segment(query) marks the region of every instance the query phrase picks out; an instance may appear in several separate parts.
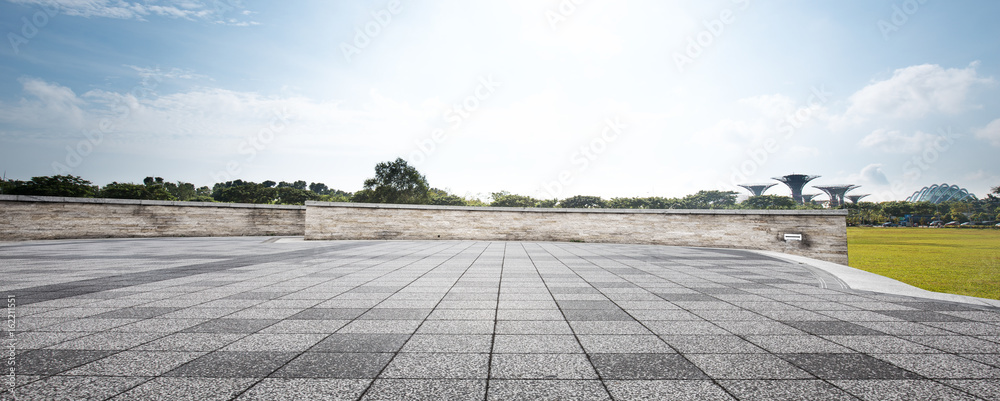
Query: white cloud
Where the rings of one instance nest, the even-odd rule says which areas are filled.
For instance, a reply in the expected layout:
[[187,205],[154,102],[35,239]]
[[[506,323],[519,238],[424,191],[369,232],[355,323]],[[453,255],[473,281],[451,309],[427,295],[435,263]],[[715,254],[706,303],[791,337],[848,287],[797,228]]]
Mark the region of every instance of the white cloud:
[[132,65],[125,65],[125,67],[132,69],[142,78],[147,79],[153,79],[158,82],[167,79],[203,80],[212,80],[209,76],[194,73],[191,69],[181,69],[175,67],[165,71],[160,69],[159,67],[151,68]]
[[974,133],[976,137],[984,140],[990,142],[994,146],[1000,146],[1000,117],[999,119],[994,120],[988,124],[984,127],[975,131]]
[[257,25],[257,22],[240,20],[222,17],[230,11],[244,16],[249,14],[235,8],[240,5],[238,1],[183,1],[165,5],[155,4],[157,0],[147,1],[105,0],[8,0],[15,3],[50,9],[56,9],[60,13],[71,16],[122,19],[133,19],[143,21],[149,16],[158,16],[191,20],[205,20],[216,23],[239,26]]
[[[85,101],[69,88],[34,78],[20,78],[20,82],[24,92],[27,96],[14,103],[4,104],[0,108],[0,121],[16,125],[31,125],[42,130],[55,130],[78,129],[82,127],[86,119]],[[37,132],[28,131],[29,136],[38,136]]]
[[938,137],[934,135],[918,131],[911,135],[905,134],[897,130],[893,130],[877,129],[860,140],[859,145],[864,148],[876,148],[882,151],[890,153],[915,153],[920,151],[932,144]]
[[788,148],[788,154],[800,159],[809,159],[819,157],[821,153],[819,149],[815,147],[803,146],[799,145],[795,145]]
[[882,165],[880,164],[869,164],[860,171],[860,177],[864,182],[877,185],[888,185],[889,181],[886,175],[881,169]]
[[995,80],[978,76],[975,68],[979,63],[974,63],[965,69],[952,68],[946,69],[938,65],[924,64],[895,70],[891,78],[872,83],[851,95],[846,117],[851,120],[862,120],[885,117],[904,119],[921,118],[933,113],[955,114],[980,107],[970,102],[970,93],[972,89],[992,84]]
[[426,121],[429,113],[423,109],[424,104],[417,108],[382,97],[376,92],[370,93],[370,101],[353,109],[344,109],[339,102],[319,101],[299,96],[266,96],[251,92],[243,92],[214,88],[200,88],[184,92],[161,95],[151,92],[117,92],[94,90],[78,95],[65,86],[36,79],[22,79],[24,97],[19,101],[0,104],[0,139],[58,144],[77,139],[83,130],[96,130],[103,121],[113,126],[105,132],[103,145],[125,153],[141,154],[153,148],[162,153],[179,152],[219,156],[228,152],[235,153],[241,140],[256,135],[280,115],[288,129],[282,129],[283,143],[290,147],[310,150],[348,147],[363,152],[385,147],[385,143],[400,143],[408,132]]

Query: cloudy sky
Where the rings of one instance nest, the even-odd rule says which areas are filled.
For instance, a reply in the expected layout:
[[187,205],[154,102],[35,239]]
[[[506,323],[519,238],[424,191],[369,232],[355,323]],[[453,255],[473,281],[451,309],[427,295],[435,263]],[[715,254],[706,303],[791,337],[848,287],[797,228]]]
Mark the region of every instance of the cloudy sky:
[[[376,163],[402,157],[418,167],[433,186],[472,196],[501,190],[547,198],[584,194],[605,196],[682,196],[702,189],[741,189],[735,186],[795,172],[822,176],[813,185],[856,184],[874,200],[902,199],[924,186],[944,182],[960,185],[981,196],[1000,183],[1000,25],[1000,1],[785,1],[781,0],[615,1],[605,0],[269,2],[245,0],[0,0],[0,167],[9,179],[58,174],[76,174],[99,184],[140,181],[148,175],[206,185],[231,179],[320,182],[347,191],[359,190]],[[788,194],[787,188],[775,187],[767,193]]]

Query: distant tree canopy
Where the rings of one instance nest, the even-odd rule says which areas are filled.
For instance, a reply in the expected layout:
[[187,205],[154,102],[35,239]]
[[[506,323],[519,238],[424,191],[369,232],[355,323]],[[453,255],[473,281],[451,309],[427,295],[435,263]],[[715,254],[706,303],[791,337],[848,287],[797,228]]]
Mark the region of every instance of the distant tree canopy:
[[241,203],[253,203],[264,204],[273,203],[277,197],[277,192],[276,188],[270,188],[260,184],[248,181],[237,180],[216,184],[213,190],[212,196],[215,200],[220,202]]
[[165,189],[164,185],[151,185],[113,182],[100,189],[99,193],[100,197],[108,198],[127,199],[150,200],[176,200],[177,198]]
[[603,208],[607,207],[607,203],[599,196],[588,196],[578,195],[563,200],[558,203],[560,207],[567,208]]
[[277,188],[292,188],[304,191],[307,190],[307,185],[305,181],[300,180],[290,183],[282,181],[277,184]]
[[375,177],[364,181],[364,189],[354,194],[352,200],[356,202],[373,203],[416,204],[430,204],[430,188],[426,179],[417,169],[411,166],[403,159],[398,158],[394,161],[378,163],[375,168]]
[[[354,194],[330,188],[326,184],[301,180],[288,182],[267,180],[260,183],[238,180],[216,183],[212,188],[179,181],[169,182],[160,177],[146,177],[141,184],[113,182],[101,187],[77,176],[63,175],[34,177],[28,181],[0,180],[0,194],[76,197],[98,197],[130,199],[301,205],[308,201],[430,204],[453,206],[484,206],[530,208],[608,208],[631,209],[813,209],[822,207],[814,204],[798,205],[790,197],[767,195],[750,197],[737,205],[734,191],[702,191],[679,198],[651,197],[617,197],[606,200],[598,196],[577,195],[562,199],[538,199],[505,191],[490,193],[486,202],[453,194],[447,189],[431,188],[425,176],[404,160],[398,159],[376,164],[375,177],[364,181],[364,189]],[[984,198],[939,203],[894,201],[849,203],[840,207],[848,210],[847,224],[880,224],[887,221],[898,222],[909,214],[915,223],[925,224],[933,220],[986,222],[1000,220],[1000,185]]]
[[736,205],[737,192],[731,191],[719,191],[715,190],[707,191],[703,190],[691,195],[681,198],[684,203],[684,208],[691,209],[719,209],[732,207]]
[[796,209],[797,203],[792,197],[772,195],[760,195],[758,196],[752,196],[740,203],[740,206],[747,209]]
[[[501,191],[490,194],[491,201],[490,206],[499,207],[517,207],[524,208],[547,207],[553,207],[545,205],[545,201],[539,200],[529,196],[518,195],[512,194],[507,191]],[[555,201],[551,202],[554,206]]]
[[85,180],[78,176],[66,175],[58,175],[54,176],[45,176],[33,177],[28,181],[11,181],[11,187],[7,193],[17,195],[51,196],[70,197],[94,197],[98,191],[98,187],[93,185],[90,181]]

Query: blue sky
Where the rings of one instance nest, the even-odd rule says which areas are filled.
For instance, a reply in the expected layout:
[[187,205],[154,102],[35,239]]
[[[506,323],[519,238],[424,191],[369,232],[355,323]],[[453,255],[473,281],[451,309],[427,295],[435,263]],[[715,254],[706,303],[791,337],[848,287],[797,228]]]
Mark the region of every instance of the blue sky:
[[[821,175],[814,185],[855,184],[873,200],[902,199],[921,187],[944,182],[960,185],[981,196],[1000,183],[1000,31],[991,19],[1000,13],[997,1],[886,1],[602,1],[590,0],[298,2],[292,4],[260,1],[0,0],[0,136],[0,168],[11,178],[70,173],[103,184],[156,176],[203,185],[230,179],[321,182],[346,191],[358,191],[376,163],[402,157],[418,167],[433,186],[471,197],[501,190],[547,198],[584,194],[605,196],[682,196],[703,189],[741,190],[734,184],[760,182],[792,172]],[[789,194],[779,185],[767,193]]]

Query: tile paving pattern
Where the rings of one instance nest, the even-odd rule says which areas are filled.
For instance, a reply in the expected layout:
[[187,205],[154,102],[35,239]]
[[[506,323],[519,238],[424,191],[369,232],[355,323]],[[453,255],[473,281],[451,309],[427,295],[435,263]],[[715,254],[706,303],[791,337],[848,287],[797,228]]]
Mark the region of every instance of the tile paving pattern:
[[154,239],[46,241],[0,244],[0,289],[15,300],[16,329],[2,332],[6,354],[13,350],[16,369],[14,388],[4,375],[1,400],[51,400],[387,400],[410,399],[457,400],[659,400],[807,399],[852,400],[1000,400],[1000,309],[821,287],[817,270],[743,251],[636,245],[452,241],[432,242],[274,242],[263,238],[176,238]]

